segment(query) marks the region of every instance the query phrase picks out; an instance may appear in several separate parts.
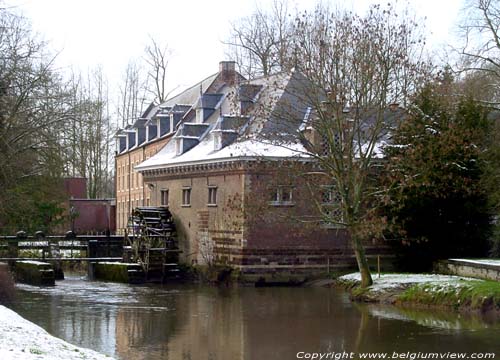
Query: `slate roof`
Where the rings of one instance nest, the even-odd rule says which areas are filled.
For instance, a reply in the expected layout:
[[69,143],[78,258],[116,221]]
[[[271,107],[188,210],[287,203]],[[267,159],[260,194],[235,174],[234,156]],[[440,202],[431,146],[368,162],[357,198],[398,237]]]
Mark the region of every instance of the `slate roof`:
[[[144,171],[190,164],[260,158],[271,159],[298,158],[307,159],[310,155],[305,147],[298,139],[297,132],[304,129],[311,114],[311,107],[306,99],[310,96],[311,84],[300,72],[293,71],[289,73],[282,73],[250,80],[240,81],[233,85],[222,84],[212,94],[200,93],[201,88],[207,89],[217,79],[217,74],[204,80],[155,108],[157,114],[177,114],[182,117],[171,140],[155,155],[135,167],[136,171]],[[396,126],[403,116],[403,109],[392,110],[388,109],[383,114],[385,121]],[[375,123],[376,113],[367,111],[362,122],[367,130]],[[390,132],[384,132],[377,143],[377,157],[381,152],[378,148],[390,141]],[[195,109],[204,109],[203,117],[196,118]],[[147,114],[143,117],[156,115]]]
[[[298,83],[304,79],[295,73],[289,74],[282,73],[275,75],[241,82],[233,87],[224,87],[221,101],[217,104],[217,109],[201,124],[184,124],[169,143],[154,156],[138,165],[135,169],[139,171],[177,166],[183,164],[190,164],[244,159],[267,158],[279,159],[294,157],[307,157],[307,152],[303,145],[295,141],[277,144],[272,141],[265,141],[259,135],[271,135],[283,131],[292,132],[298,129],[301,124],[308,107],[290,92],[293,87],[298,88]],[[189,146],[187,151],[177,155],[175,140],[187,136],[198,141],[195,146]],[[225,132],[235,134],[221,149],[216,149],[214,145],[214,137],[219,136]],[[249,101],[253,104],[245,115],[235,114],[235,102],[240,100]],[[241,93],[245,98],[237,98]],[[209,106],[214,106],[214,102]]]
[[210,87],[216,79],[219,73],[215,73],[178,94],[168,99],[163,103],[159,105],[148,108],[142,117],[150,119],[155,115],[163,108],[173,108],[175,112],[182,110],[187,111],[192,105],[196,103],[200,95],[200,88],[203,92]]

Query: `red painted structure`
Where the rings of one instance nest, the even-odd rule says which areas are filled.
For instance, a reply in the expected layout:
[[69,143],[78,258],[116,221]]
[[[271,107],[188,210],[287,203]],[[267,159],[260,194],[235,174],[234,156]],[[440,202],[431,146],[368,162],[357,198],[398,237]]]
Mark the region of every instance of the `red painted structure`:
[[87,199],[86,188],[87,178],[82,178],[75,177],[73,178],[64,178],[64,185],[66,193],[70,199]]
[[72,228],[77,234],[100,233],[106,233],[108,230],[112,235],[116,229],[114,199],[69,199],[70,209],[73,208],[76,215]]
[[67,178],[64,182],[65,189],[68,197],[67,207],[70,220],[66,227],[78,234],[105,234],[107,233],[114,234],[116,230],[116,210],[115,199],[88,199],[86,195],[86,178]]

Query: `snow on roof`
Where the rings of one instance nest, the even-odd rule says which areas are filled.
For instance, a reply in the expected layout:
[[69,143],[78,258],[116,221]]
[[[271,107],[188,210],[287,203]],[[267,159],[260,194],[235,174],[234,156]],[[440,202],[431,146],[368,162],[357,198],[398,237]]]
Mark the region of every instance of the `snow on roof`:
[[25,319],[13,311],[5,307],[0,305],[0,359],[52,359],[56,360],[77,359],[102,360],[112,358],[89,349],[78,347],[51,335],[40,327]]
[[236,142],[218,151],[214,150],[214,144],[211,136],[190,150],[179,156],[175,156],[175,146],[172,141],[164,147],[159,153],[134,168],[138,171],[143,171],[161,168],[168,168],[190,164],[197,164],[215,162],[245,160],[250,160],[262,158],[270,159],[299,158],[308,159],[307,152],[303,145],[298,143],[282,144],[273,144],[254,139],[248,139]]
[[[199,124],[183,123],[187,125],[210,125],[205,133],[198,138],[200,141],[196,146],[178,156],[174,142],[185,133],[180,133],[159,152],[154,156],[134,168],[138,171],[143,171],[162,168],[169,168],[182,165],[212,162],[230,161],[246,159],[247,160],[261,158],[272,159],[295,158],[308,158],[308,152],[301,143],[291,141],[279,143],[274,143],[257,139],[256,135],[268,120],[274,108],[283,94],[285,85],[289,83],[294,75],[282,73],[265,78],[254,79],[246,82],[266,89],[265,97],[269,103],[265,110],[259,109],[251,116],[247,116],[245,128],[250,135],[241,134],[241,138],[219,150],[215,149],[214,141],[217,131],[212,132],[222,114],[231,110],[231,100],[225,97],[220,105],[220,111],[216,111],[203,123]],[[226,88],[226,92],[232,90]],[[306,112],[305,106],[302,112]],[[301,121],[303,116],[301,113]]]

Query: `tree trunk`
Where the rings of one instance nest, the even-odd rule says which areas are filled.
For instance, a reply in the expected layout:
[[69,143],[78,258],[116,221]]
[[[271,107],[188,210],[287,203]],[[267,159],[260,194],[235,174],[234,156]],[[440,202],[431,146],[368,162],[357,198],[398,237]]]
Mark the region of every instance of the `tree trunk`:
[[362,242],[362,238],[354,234],[351,234],[352,238],[352,244],[355,254],[358,266],[361,276],[361,287],[365,288],[373,284],[373,282],[370,271],[364,248]]

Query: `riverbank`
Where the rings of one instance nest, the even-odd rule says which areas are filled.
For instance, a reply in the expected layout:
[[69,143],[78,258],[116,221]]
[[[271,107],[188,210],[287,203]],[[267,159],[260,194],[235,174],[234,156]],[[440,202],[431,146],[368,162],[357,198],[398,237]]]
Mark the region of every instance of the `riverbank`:
[[431,307],[448,308],[456,311],[465,312],[475,311],[480,312],[494,312],[500,315],[500,282],[481,280],[449,275],[427,274],[383,274],[379,277],[373,274],[374,284],[367,288],[360,288],[360,273],[355,273],[338,277],[334,284],[346,289],[350,292],[352,300],[363,302],[372,302],[408,306]]
[[41,328],[25,319],[12,310],[0,305],[0,359],[40,359],[65,360],[69,359],[104,360],[113,360],[109,356],[101,354],[92,350],[75,346],[51,335]]

